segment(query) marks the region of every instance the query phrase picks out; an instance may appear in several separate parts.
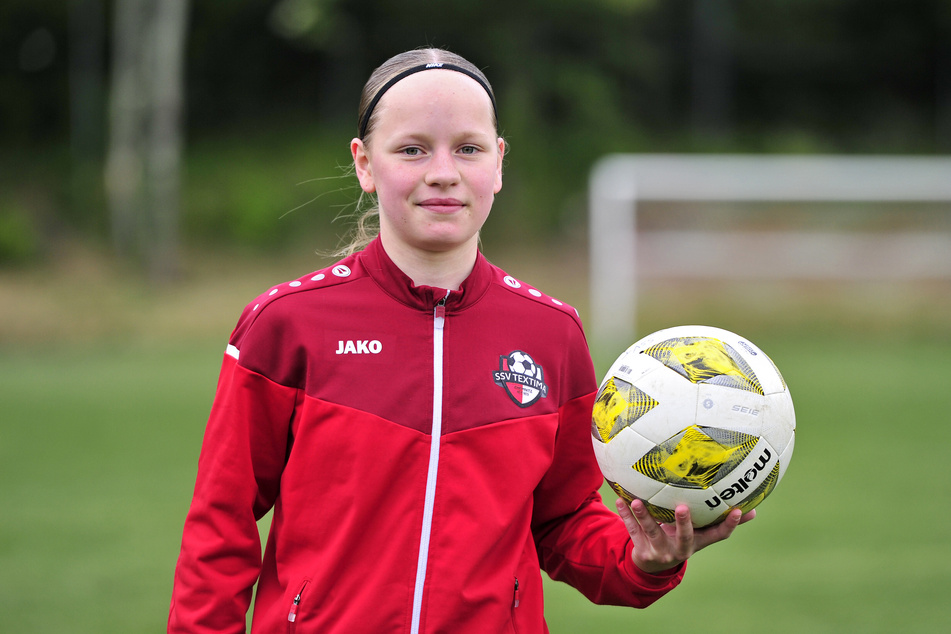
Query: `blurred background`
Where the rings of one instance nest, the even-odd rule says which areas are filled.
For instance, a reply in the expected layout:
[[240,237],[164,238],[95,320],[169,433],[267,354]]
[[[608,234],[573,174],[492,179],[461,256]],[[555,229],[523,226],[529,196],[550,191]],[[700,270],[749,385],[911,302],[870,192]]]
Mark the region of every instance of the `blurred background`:
[[[0,7],[0,422],[0,626],[4,631],[143,632],[162,629],[204,424],[226,338],[244,304],[271,285],[326,265],[347,228],[360,189],[348,168],[360,89],[372,69],[397,51],[429,45],[453,49],[484,69],[497,93],[501,126],[508,143],[504,185],[482,237],[488,259],[577,307],[589,322],[588,182],[594,163],[610,153],[893,156],[944,157],[951,153],[951,4],[937,0],[557,0],[514,2],[350,0],[5,0]],[[637,335],[680,323],[705,323],[744,333],[772,355],[794,392],[800,427],[794,464],[759,518],[724,544],[696,556],[682,588],[643,613],[590,606],[568,587],[550,585],[550,628],[556,633],[688,623],[712,631],[933,631],[950,622],[951,552],[945,536],[951,471],[938,452],[950,445],[951,205],[947,200],[820,203],[647,202],[639,206]],[[768,262],[656,248],[685,230],[715,236],[823,236],[823,240],[782,247],[807,263],[860,243],[870,249],[819,267],[768,267]],[[631,342],[618,340],[593,350],[599,374]]]

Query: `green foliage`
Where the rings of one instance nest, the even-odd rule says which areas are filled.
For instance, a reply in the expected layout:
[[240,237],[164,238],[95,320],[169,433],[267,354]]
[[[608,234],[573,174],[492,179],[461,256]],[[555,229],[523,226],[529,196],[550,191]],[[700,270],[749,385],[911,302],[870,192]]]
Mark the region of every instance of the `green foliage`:
[[267,127],[245,134],[238,138],[228,136],[203,139],[192,146],[188,154],[183,223],[185,232],[198,242],[217,245],[236,244],[267,250],[302,241],[320,248],[333,247],[336,243],[333,220],[353,205],[359,192],[357,181],[345,167],[349,161],[348,136],[303,123],[280,128]]
[[13,210],[6,208],[0,208],[0,265],[17,264],[24,264],[29,262],[37,256],[39,251],[39,241],[35,231],[26,214],[18,210]]

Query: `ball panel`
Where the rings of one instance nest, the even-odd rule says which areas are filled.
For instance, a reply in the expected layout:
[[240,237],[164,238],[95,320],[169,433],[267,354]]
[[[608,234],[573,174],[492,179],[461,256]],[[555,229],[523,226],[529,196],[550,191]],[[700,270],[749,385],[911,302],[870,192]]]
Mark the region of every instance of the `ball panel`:
[[607,376],[615,376],[632,383],[637,383],[641,376],[655,370],[661,365],[650,357],[640,354],[640,351],[632,346],[621,354],[608,371]]
[[658,405],[658,402],[632,384],[617,377],[611,377],[599,390],[593,409],[592,420],[592,435],[605,443],[609,442],[623,429],[630,426],[642,416]]
[[662,443],[694,422],[697,416],[697,385],[685,380],[675,372],[653,360],[650,361],[656,365],[655,369],[642,375],[636,382],[636,387],[658,403],[654,408],[644,413],[635,425],[637,432],[656,444]]
[[796,420],[793,402],[789,391],[770,395],[767,400],[767,415],[763,426],[762,435],[768,439],[771,445],[781,453],[785,453],[787,446],[794,440],[796,425]]
[[729,344],[744,359],[758,379],[763,389],[763,393],[767,395],[787,391],[786,383],[774,362],[758,347],[750,341],[730,332],[719,329],[721,338]]
[[645,349],[642,353],[654,358],[674,370],[693,383],[708,383],[763,394],[763,388],[753,371],[741,355],[730,346],[719,339],[705,336],[683,336],[664,340]]
[[712,338],[728,344],[733,350],[752,370],[766,394],[782,392],[787,389],[786,383],[774,362],[758,347],[750,341],[722,328],[700,325],[674,326],[646,336],[628,348],[625,354],[632,352],[645,350],[666,340],[681,338]]
[[[629,465],[624,473],[619,474],[618,480],[613,481],[620,487],[629,492],[630,500],[637,496],[641,499],[648,499],[664,488],[664,484],[655,480],[651,480],[635,472],[631,471]],[[637,491],[639,495],[635,495],[632,491]]]
[[631,467],[649,478],[685,488],[707,489],[744,460],[756,443],[757,437],[727,430],[690,426],[655,447]]
[[702,384],[697,387],[698,407],[696,417],[696,423],[704,426],[726,428],[732,429],[753,435],[760,435],[764,422],[768,417],[765,412],[769,398],[756,393],[726,388],[716,385]]
[[788,387],[783,376],[773,360],[764,353],[760,352],[765,361],[768,361],[773,371],[772,378],[778,384],[768,386],[769,389],[766,394],[775,393],[787,392]]
[[788,466],[792,456],[795,444],[795,436],[791,436],[787,445],[780,455],[780,470],[777,482],[782,479]]
[[598,441],[594,442],[594,452],[602,472],[606,479],[618,483],[626,488],[639,491],[642,496],[649,496],[662,488],[664,484],[646,477],[631,469],[631,459],[636,459],[654,448],[655,444],[637,433],[632,428],[627,428],[617,435],[609,445]]

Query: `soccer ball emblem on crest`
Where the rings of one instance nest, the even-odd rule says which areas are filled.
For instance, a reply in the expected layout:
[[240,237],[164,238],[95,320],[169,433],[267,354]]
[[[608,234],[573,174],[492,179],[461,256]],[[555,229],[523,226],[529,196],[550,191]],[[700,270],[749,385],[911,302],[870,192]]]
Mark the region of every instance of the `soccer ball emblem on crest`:
[[750,511],[772,492],[786,471],[793,452],[796,422],[789,389],[774,363],[754,344],[729,331],[707,326],[680,326],[659,331],[639,340],[618,357],[601,383],[593,409],[592,436],[596,457],[606,480],[618,495],[629,502],[639,497],[656,520],[673,524],[676,505],[688,504],[695,527],[719,523],[732,508]]
[[545,384],[542,367],[536,363],[531,356],[520,350],[516,350],[506,355],[500,355],[499,370],[494,373],[494,383],[503,388],[511,399],[520,407],[527,407],[535,403],[538,399],[547,397],[548,386]]
[[532,377],[536,377],[536,366],[533,359],[528,355],[520,351],[513,351],[508,357],[509,368],[513,371],[526,376]]

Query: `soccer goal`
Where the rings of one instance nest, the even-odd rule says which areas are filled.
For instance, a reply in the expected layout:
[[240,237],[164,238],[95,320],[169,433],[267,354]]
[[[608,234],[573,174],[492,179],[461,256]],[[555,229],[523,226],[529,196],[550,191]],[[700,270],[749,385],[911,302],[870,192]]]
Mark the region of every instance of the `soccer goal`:
[[[635,340],[638,280],[638,243],[637,206],[640,201],[669,202],[754,202],[758,203],[813,202],[818,203],[951,202],[951,158],[943,157],[617,154],[604,157],[592,169],[589,184],[590,333],[594,342],[604,344]],[[715,235],[701,231],[681,231],[673,235],[653,234],[649,243],[662,242],[656,253],[681,251],[685,257],[670,257],[666,273],[672,277],[723,277],[865,279],[951,278],[951,233],[924,231],[860,235],[811,232],[792,235],[723,233]],[[765,254],[757,266],[718,268],[716,256],[698,264],[696,254],[744,254]],[[694,264],[677,268],[676,262]]]

